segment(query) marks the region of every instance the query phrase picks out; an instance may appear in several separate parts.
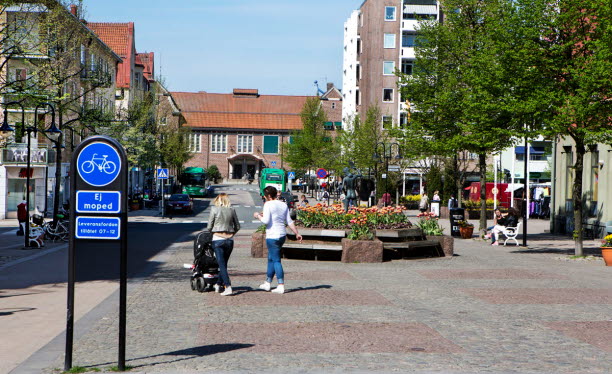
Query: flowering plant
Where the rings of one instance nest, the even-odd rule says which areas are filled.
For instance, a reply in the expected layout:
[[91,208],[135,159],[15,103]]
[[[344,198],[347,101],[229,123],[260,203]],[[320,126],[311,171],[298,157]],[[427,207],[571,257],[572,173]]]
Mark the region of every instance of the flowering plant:
[[604,239],[603,238],[602,243],[601,247],[612,247],[612,234],[605,236]]
[[368,224],[367,214],[362,213],[357,217],[349,221],[352,225],[351,229],[347,236],[348,239],[353,240],[374,240],[374,234]]
[[468,221],[463,220],[459,220],[458,222],[457,220],[457,225],[461,227],[474,227],[474,225],[473,224],[468,222]]
[[421,213],[416,216],[420,217],[419,222],[416,223],[416,226],[422,230],[425,235],[433,235],[431,236],[443,235],[443,229],[440,225],[437,217],[432,213]]
[[366,224],[372,229],[378,229],[401,228],[411,227],[411,224],[401,207],[388,207],[380,208],[376,207],[366,208],[351,207],[346,213],[341,204],[334,204],[330,206],[325,206],[321,204],[317,204],[313,206],[301,207],[297,208],[297,223],[305,227],[314,228],[337,229],[352,229],[355,222],[351,222],[358,219]]

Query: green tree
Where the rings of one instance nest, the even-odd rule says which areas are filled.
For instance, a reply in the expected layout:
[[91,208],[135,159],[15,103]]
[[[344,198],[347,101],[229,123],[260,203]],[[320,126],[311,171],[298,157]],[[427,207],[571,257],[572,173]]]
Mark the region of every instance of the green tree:
[[[520,38],[527,26],[519,21],[519,1],[503,0],[482,1],[446,0],[441,4],[446,18],[443,23],[433,22],[423,22],[420,27],[416,50],[416,66],[413,76],[400,75],[400,85],[404,96],[408,98],[412,106],[411,120],[405,135],[411,143],[426,140],[429,153],[448,156],[463,151],[477,154],[481,187],[481,212],[480,229],[484,230],[486,226],[485,188],[487,164],[487,155],[509,147],[516,137],[524,133],[525,116],[533,114],[533,107],[521,108],[525,103],[527,95],[522,91],[516,92],[516,78],[508,67],[517,60],[520,51],[532,41]],[[519,67],[524,67],[525,62],[521,62]]]
[[612,81],[609,76],[612,69],[612,4],[606,0],[594,0],[587,2],[576,0],[564,0],[558,2],[558,9],[554,12],[549,12],[538,18],[543,37],[537,40],[538,48],[530,52],[533,57],[533,71],[540,77],[538,84],[546,88],[548,94],[540,100],[547,104],[551,110],[547,111],[548,118],[540,123],[535,123],[543,132],[551,137],[559,136],[571,138],[575,145],[574,172],[572,195],[576,255],[583,255],[582,224],[585,205],[583,199],[583,185],[584,155],[588,146],[599,142],[611,144],[612,140]]
[[314,168],[318,168],[333,169],[336,164],[336,159],[339,154],[339,150],[332,138],[330,133],[324,127],[327,121],[327,117],[318,98],[313,97],[307,99],[300,115],[303,128],[291,134],[292,141],[282,145],[282,152],[284,160],[289,164],[292,169],[305,169],[310,170]]

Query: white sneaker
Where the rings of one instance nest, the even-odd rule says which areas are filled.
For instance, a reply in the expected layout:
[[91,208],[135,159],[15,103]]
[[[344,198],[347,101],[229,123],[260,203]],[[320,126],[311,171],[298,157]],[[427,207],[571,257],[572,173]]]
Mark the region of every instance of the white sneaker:
[[265,291],[270,291],[271,289],[271,284],[269,282],[265,282],[259,286],[259,289],[261,289]]
[[285,291],[284,285],[278,285],[275,289],[271,291],[272,293],[283,294]]
[[233,294],[231,286],[227,286],[224,291],[219,295],[224,296],[228,296]]
[[220,292],[220,285],[216,284],[213,287],[215,292],[218,293]]

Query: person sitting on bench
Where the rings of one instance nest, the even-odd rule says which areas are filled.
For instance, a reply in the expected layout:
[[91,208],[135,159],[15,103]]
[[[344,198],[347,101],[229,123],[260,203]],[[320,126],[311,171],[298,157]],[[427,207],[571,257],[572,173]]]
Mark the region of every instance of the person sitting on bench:
[[508,213],[504,216],[497,220],[497,223],[492,230],[492,234],[495,240],[492,245],[496,246],[500,244],[498,242],[500,233],[504,232],[507,227],[517,227],[519,218],[518,211],[514,208],[509,208]]

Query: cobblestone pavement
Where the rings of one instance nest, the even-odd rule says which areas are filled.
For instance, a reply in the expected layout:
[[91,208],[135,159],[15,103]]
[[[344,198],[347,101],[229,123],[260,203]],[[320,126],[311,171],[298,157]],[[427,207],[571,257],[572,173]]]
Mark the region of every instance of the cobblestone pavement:
[[[482,240],[455,240],[455,256],[451,258],[400,260],[378,264],[345,264],[337,262],[284,260],[288,292],[281,296],[256,289],[265,277],[266,260],[250,258],[250,231],[244,230],[239,235],[228,267],[236,295],[225,297],[215,294],[190,291],[188,271],[181,266],[192,261],[192,243],[185,242],[168,250],[167,260],[154,275],[131,287],[128,295],[127,364],[140,373],[240,372],[405,372],[472,373],[476,372],[533,373],[612,373],[612,268],[604,266],[602,261],[558,261],[558,247],[541,240],[539,252],[512,247],[492,247]],[[75,341],[74,365],[101,368],[117,365],[117,311],[110,312],[95,322],[89,331]],[[45,371],[51,373],[63,366],[63,357],[58,357]]]

